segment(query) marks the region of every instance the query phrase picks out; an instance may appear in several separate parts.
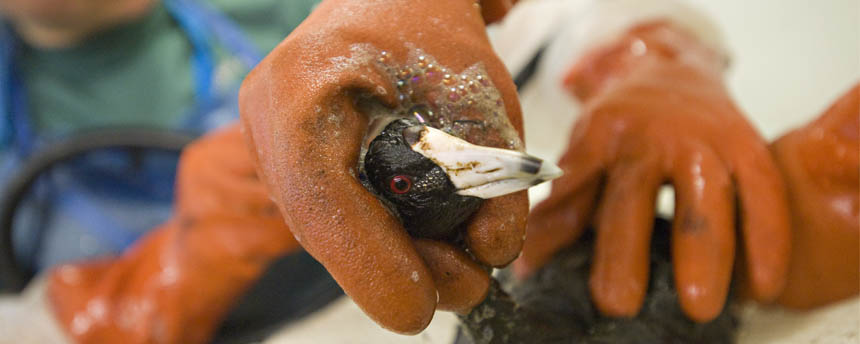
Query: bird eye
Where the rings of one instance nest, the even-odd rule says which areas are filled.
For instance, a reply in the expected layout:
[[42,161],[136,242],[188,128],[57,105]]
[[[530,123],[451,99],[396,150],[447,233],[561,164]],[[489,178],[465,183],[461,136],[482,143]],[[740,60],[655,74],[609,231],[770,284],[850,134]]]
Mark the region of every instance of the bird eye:
[[390,190],[397,194],[403,194],[407,192],[411,189],[412,183],[411,179],[407,176],[403,175],[397,175],[391,179],[390,184]]

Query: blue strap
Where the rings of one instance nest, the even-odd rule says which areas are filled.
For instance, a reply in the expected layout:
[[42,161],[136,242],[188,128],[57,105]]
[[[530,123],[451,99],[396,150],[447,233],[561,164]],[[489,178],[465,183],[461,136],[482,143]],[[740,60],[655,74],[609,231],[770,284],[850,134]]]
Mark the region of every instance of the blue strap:
[[238,58],[249,70],[253,68],[262,60],[263,56],[259,50],[253,45],[251,41],[242,31],[236,23],[219,11],[205,3],[193,0],[170,0],[174,2],[180,3],[186,8],[197,15],[205,24],[218,40],[220,44],[226,48],[230,53]]
[[213,77],[215,65],[215,55],[214,48],[208,37],[206,24],[203,20],[201,15],[196,12],[193,7],[189,7],[185,2],[176,0],[164,1],[165,7],[185,32],[193,48],[192,65],[193,74],[195,82],[195,92],[198,103],[207,103],[214,99],[213,88]]
[[[13,41],[7,25],[0,25],[0,113],[5,114],[10,114],[12,110],[10,96],[12,89],[12,80],[11,76],[13,56]],[[6,147],[10,144],[12,139],[13,129],[10,116],[3,116],[0,119],[0,147]]]
[[7,114],[0,123],[0,144],[4,147],[8,147],[13,143],[19,158],[23,158],[33,152],[35,137],[30,122],[27,118],[27,108],[26,89],[23,84],[14,62],[16,47],[18,43],[10,31],[7,25],[0,25],[0,65],[3,69],[0,73],[0,78],[3,84],[2,94],[0,94],[0,110]]
[[31,155],[34,151],[37,144],[37,139],[31,121],[27,118],[28,110],[28,104],[26,96],[26,88],[15,68],[10,69],[10,80],[11,90],[9,91],[10,105],[15,111],[11,111],[11,122],[14,127],[14,131],[13,136],[16,149],[20,159]]
[[[180,127],[189,132],[201,134],[214,128],[212,124],[217,124],[210,115],[222,108],[237,96],[236,92],[221,89],[216,90],[214,86],[214,69],[206,66],[205,62],[209,60],[197,47],[202,47],[212,42],[203,36],[203,32],[209,32],[227,52],[241,63],[249,70],[256,66],[262,59],[262,55],[234,22],[219,11],[199,1],[193,0],[168,0],[164,2],[167,9],[187,33],[189,39],[195,47],[195,55],[200,57],[192,60],[195,73],[195,84],[198,91],[198,100],[196,104],[187,115]],[[225,93],[215,98],[215,93],[220,91]],[[209,53],[214,55],[214,50],[210,45]],[[201,60],[205,63],[194,63]]]
[[262,55],[234,22],[216,9],[194,0],[168,0],[164,2],[166,8],[185,31],[194,49],[194,55],[192,59],[195,79],[195,86],[198,98],[198,105],[206,105],[216,99],[213,88],[215,60],[215,50],[210,37],[214,37],[230,54],[236,57],[249,69],[253,68],[262,59]]

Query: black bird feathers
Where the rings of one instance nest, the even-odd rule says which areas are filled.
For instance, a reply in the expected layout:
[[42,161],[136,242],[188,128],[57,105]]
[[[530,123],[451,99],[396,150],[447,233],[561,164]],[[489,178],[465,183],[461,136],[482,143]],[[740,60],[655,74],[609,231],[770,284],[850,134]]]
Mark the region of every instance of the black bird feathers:
[[595,308],[590,299],[588,280],[593,248],[593,229],[589,230],[573,245],[555,256],[551,262],[527,280],[512,285],[510,294],[503,291],[497,282],[492,286],[489,297],[469,314],[461,317],[462,329],[455,344],[502,343],[573,343],[604,344],[667,344],[678,343],[703,344],[734,343],[737,321],[733,304],[729,303],[717,318],[707,323],[701,324],[691,321],[682,313],[673,282],[669,240],[672,224],[659,218],[655,223],[653,243],[650,256],[651,261],[649,289],[641,311],[636,317],[628,319],[603,317]]

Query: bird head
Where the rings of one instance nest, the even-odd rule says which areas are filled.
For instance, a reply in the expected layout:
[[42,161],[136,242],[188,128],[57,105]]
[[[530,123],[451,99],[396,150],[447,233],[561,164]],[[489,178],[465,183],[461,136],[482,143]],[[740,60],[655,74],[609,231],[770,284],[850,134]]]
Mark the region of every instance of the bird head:
[[560,176],[563,172],[555,165],[523,152],[475,145],[437,129],[423,125],[411,118],[403,118],[390,121],[369,144],[364,159],[366,181],[400,219],[406,229],[412,236],[435,239],[451,239],[455,237],[457,227],[479,208],[483,200],[522,190]]

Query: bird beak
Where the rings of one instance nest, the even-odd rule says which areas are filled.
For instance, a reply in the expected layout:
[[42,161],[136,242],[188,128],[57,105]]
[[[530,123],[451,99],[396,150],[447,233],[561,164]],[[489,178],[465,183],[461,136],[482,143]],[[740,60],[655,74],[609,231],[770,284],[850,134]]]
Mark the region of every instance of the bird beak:
[[563,171],[554,164],[522,152],[475,145],[437,129],[424,126],[413,126],[404,130],[403,134],[412,149],[435,163],[443,169],[457,189],[457,193],[464,196],[471,196],[487,199],[526,189],[530,187],[561,176]]

